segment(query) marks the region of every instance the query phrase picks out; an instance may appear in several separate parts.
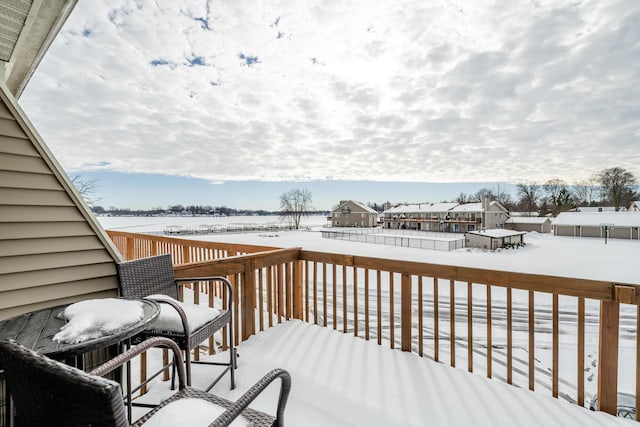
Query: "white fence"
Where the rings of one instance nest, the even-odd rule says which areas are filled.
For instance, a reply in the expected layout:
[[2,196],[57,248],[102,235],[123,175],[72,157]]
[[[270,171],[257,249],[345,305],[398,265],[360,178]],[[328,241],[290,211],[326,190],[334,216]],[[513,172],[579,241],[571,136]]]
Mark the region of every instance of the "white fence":
[[322,230],[322,238],[328,238],[366,243],[389,245],[405,247],[446,251],[450,251],[463,248],[465,247],[465,240],[463,235],[450,233],[425,232],[421,232],[405,230],[394,230],[375,228],[377,229],[364,229],[337,231]]

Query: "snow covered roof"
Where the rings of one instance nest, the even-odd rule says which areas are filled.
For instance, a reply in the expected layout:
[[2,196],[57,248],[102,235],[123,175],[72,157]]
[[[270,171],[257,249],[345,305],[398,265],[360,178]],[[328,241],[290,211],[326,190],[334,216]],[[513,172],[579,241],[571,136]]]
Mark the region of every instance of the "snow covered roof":
[[526,234],[526,232],[517,231],[504,229],[486,229],[488,230],[472,231],[468,232],[468,234],[473,234],[495,238],[498,238],[514,236]]
[[509,213],[510,217],[536,217],[540,214],[536,211],[528,212],[515,212],[513,211]]
[[417,204],[401,205],[384,211],[384,213],[417,213],[446,212],[452,209],[458,205],[458,203],[426,203],[422,204]]
[[598,212],[616,212],[616,211],[615,207],[611,206],[608,206],[604,207],[578,207],[574,210],[577,212],[589,213]]
[[568,225],[591,226],[598,226],[601,224],[612,224],[619,227],[640,227],[640,212],[563,212],[558,215],[558,217],[553,220],[553,225]]
[[451,211],[456,212],[481,212],[483,211],[482,207],[482,203],[478,202],[479,203],[470,203],[460,204],[452,209],[451,210]]
[[546,222],[552,220],[548,217],[525,217],[519,216],[521,217],[512,217],[505,221],[505,223],[524,224],[543,224]]
[[346,200],[348,201],[344,201],[333,211],[337,211],[342,210],[343,206],[350,204],[349,203],[353,204],[357,206],[366,212],[370,213],[377,214],[377,212],[371,208],[359,202],[358,202],[351,200]]

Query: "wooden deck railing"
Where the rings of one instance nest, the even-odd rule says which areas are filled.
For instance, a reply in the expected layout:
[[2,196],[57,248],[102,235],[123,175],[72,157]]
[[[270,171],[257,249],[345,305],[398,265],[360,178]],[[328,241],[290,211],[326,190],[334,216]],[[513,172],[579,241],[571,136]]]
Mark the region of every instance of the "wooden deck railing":
[[237,255],[259,252],[271,249],[278,249],[274,247],[227,243],[220,243],[168,237],[107,230],[107,233],[116,247],[124,258],[128,260],[168,253],[172,254],[174,264],[180,264],[224,258]]
[[[585,401],[585,373],[592,367],[585,364],[585,350],[590,346],[597,363],[597,372],[588,372],[596,375],[599,409],[615,415],[617,406],[619,330],[622,323],[635,334],[636,343],[640,349],[640,336],[637,332],[640,321],[640,285],[442,265],[308,251],[299,248],[275,249],[255,247],[239,250],[229,245],[225,254],[240,253],[244,254],[191,262],[177,262],[175,268],[177,277],[222,275],[229,277],[235,287],[234,309],[237,342],[287,319],[298,319],[344,332],[394,348],[413,352],[455,367],[466,358],[468,372],[483,366],[487,377],[497,377],[533,390],[537,384],[548,387],[554,397],[562,396],[582,406]],[[129,251],[131,241],[137,249],[154,239],[173,251],[176,259],[186,260],[185,251],[190,254],[206,242],[127,234],[128,241],[122,250],[141,256],[152,255],[148,250]],[[560,346],[575,343],[575,384],[560,376]],[[551,336],[550,348],[551,376],[535,365],[544,350],[536,347],[536,339],[548,331]],[[586,328],[597,329],[598,343],[585,342]],[[635,369],[636,397],[640,394],[640,369]],[[560,384],[574,392],[560,391]],[[500,372],[495,368],[499,361]]]

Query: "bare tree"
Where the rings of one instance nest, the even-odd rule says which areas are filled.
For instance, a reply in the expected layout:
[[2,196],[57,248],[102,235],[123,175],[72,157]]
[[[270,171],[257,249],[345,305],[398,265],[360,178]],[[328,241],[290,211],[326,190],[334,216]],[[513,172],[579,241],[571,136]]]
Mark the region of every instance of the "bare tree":
[[636,183],[636,178],[631,172],[619,167],[612,167],[614,168],[605,169],[599,172],[596,176],[597,181],[600,185],[602,198],[612,203],[617,211],[625,204],[632,200],[625,200],[634,196],[634,187]]
[[306,215],[311,208],[311,192],[306,189],[292,189],[280,196],[280,200],[281,216],[289,221],[289,224],[296,229],[299,229],[301,217]]
[[102,199],[95,196],[97,188],[97,179],[86,179],[80,175],[74,175],[69,177],[72,182],[76,188],[79,194],[83,197],[85,201],[89,206],[93,206]]
[[566,182],[558,178],[554,178],[549,180],[543,184],[543,188],[551,204],[551,211],[554,216],[563,211],[570,210],[573,206],[573,199],[568,189]]
[[455,202],[460,203],[467,203],[470,197],[466,195],[466,193],[462,192],[456,197]]
[[527,212],[534,212],[537,208],[537,203],[541,197],[540,186],[534,182],[530,182],[528,183],[518,183],[516,189],[517,187],[517,193],[519,198],[518,202],[519,206]]
[[511,196],[504,188],[497,184],[494,191],[495,199],[498,202],[504,207],[509,210],[511,210],[513,206],[513,201]]
[[572,187],[572,192],[573,198],[575,203],[579,205],[591,205],[594,201],[596,193],[597,187],[597,182],[595,176],[587,180],[576,182]]

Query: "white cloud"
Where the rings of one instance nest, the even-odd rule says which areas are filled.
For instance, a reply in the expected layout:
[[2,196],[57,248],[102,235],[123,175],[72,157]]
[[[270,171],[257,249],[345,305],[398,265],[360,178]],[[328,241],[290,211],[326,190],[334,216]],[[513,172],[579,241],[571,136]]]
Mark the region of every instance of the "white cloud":
[[545,180],[559,175],[567,180],[583,179],[608,166],[623,166],[640,177],[640,67],[640,1],[628,0],[473,2],[457,1],[341,2],[286,0],[256,3],[248,0],[229,2],[120,1],[80,2],[46,56],[20,101],[65,168],[160,173],[203,178],[209,181],[323,179],[414,181],[484,181]]

